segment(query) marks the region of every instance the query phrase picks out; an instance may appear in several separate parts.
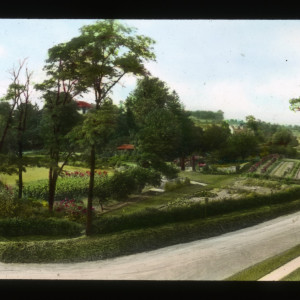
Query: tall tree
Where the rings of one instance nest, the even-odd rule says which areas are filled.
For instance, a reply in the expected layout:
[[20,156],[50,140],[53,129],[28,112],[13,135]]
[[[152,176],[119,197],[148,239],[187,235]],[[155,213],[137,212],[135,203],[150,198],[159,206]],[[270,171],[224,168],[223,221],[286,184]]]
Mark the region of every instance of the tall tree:
[[[76,78],[81,80],[84,86],[92,90],[94,94],[95,106],[95,110],[100,110],[104,101],[124,76],[128,74],[141,75],[143,76],[149,74],[144,65],[145,61],[154,60],[155,56],[152,50],[153,39],[140,35],[136,35],[134,29],[124,25],[117,21],[113,20],[103,20],[91,25],[84,26],[80,29],[81,35],[64,44],[68,50],[68,68],[76,70]],[[93,175],[90,178],[88,198],[86,235],[91,234],[92,207],[94,179]],[[90,173],[94,175],[95,164],[96,146],[92,143],[90,151]]]
[[[42,91],[45,103],[43,111],[44,125],[46,124],[47,132],[44,136],[46,145],[49,152],[49,196],[48,200],[49,206],[49,210],[53,212],[53,208],[57,179],[74,150],[69,148],[65,136],[80,119],[79,114],[76,109],[76,103],[73,102],[74,98],[86,90],[84,82],[80,79],[79,72],[75,66],[75,60],[71,55],[70,50],[66,44],[60,44],[48,50],[48,57],[44,69],[49,77],[41,83],[35,86],[36,89]],[[66,150],[63,155],[61,154],[63,149]],[[60,167],[59,163],[60,161],[64,161]]]
[[24,135],[26,127],[27,117],[27,110],[29,103],[30,89],[32,72],[31,74],[26,66],[25,71],[25,82],[21,83],[21,74],[25,64],[26,59],[19,63],[19,68],[13,68],[10,72],[12,78],[12,82],[8,88],[7,93],[3,99],[7,101],[11,101],[11,106],[5,127],[3,131],[2,136],[0,143],[0,149],[2,148],[9,128],[15,120],[16,125],[15,125],[17,133],[17,150],[18,182],[18,198],[22,199],[23,183],[23,173],[24,169],[23,152]]
[[130,112],[133,122],[132,128],[137,132],[139,150],[148,161],[147,164],[143,161],[144,165],[151,165],[159,168],[164,167],[164,161],[173,159],[179,156],[184,157],[189,150],[192,141],[191,136],[192,121],[190,121],[176,92],[170,90],[166,83],[157,78],[151,77],[146,77],[138,81],[136,89],[130,94],[125,103],[127,111]]

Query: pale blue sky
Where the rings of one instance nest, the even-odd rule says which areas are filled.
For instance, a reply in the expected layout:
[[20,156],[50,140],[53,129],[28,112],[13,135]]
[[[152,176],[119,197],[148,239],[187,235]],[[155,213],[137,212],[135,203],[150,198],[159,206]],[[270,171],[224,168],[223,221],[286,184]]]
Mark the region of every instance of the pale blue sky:
[[[249,113],[264,121],[273,123],[294,124],[300,125],[300,114],[289,111],[289,98],[300,97],[300,21],[296,20],[159,20],[120,20],[128,25],[136,27],[137,33],[151,37],[155,40],[154,51],[157,57],[156,61],[146,64],[152,74],[164,81],[179,94],[180,98],[186,109],[193,110],[223,110],[226,118],[233,118],[244,119]],[[67,41],[79,34],[79,28],[84,25],[94,23],[95,20],[76,20],[0,19],[0,97],[4,94],[10,81],[8,70],[17,65],[19,60],[28,57],[28,68],[34,72],[34,81],[39,83],[44,77],[42,70],[49,48],[59,43]],[[123,82],[124,87],[119,86],[114,91],[112,97],[116,103],[127,98],[127,94],[135,88],[135,79],[127,77]],[[88,102],[93,100],[85,98]]]

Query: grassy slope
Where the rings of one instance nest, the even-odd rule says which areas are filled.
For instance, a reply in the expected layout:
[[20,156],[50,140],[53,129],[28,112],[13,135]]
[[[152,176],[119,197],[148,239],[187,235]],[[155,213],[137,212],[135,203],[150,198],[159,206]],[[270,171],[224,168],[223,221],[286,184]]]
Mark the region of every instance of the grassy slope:
[[[252,266],[226,279],[226,280],[239,281],[252,281],[257,280],[261,278],[276,269],[300,255],[300,245],[292,248],[286,251],[281,254],[277,255]],[[284,280],[300,280],[300,271],[296,270],[294,273],[287,276]]]

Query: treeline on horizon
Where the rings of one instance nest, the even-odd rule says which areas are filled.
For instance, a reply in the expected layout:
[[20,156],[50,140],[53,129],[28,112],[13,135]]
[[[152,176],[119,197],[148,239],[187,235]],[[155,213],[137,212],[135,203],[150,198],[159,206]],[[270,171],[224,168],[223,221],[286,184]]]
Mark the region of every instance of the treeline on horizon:
[[[195,118],[198,119],[208,121],[213,121],[218,122],[225,121],[230,125],[237,125],[235,126],[241,125],[245,125],[246,120],[236,119],[225,119],[224,116],[224,112],[221,110],[214,111],[208,110],[187,110],[187,112],[190,116]],[[257,120],[260,122],[266,124],[284,127],[289,129],[294,130],[300,131],[300,126],[298,125],[291,125],[275,123],[265,122],[266,121]]]

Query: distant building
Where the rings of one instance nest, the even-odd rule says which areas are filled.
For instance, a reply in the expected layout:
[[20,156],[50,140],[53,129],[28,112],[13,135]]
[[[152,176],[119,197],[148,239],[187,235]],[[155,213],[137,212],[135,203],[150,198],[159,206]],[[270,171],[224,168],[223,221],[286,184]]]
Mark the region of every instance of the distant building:
[[95,106],[87,102],[83,101],[75,100],[77,104],[79,112],[82,114],[84,114],[90,109],[94,107]]
[[117,150],[134,150],[135,149],[134,145],[130,144],[124,144],[122,145],[118,147],[117,146]]
[[248,130],[247,129],[244,125],[240,125],[236,126],[230,125],[229,127],[231,134],[244,132]]

